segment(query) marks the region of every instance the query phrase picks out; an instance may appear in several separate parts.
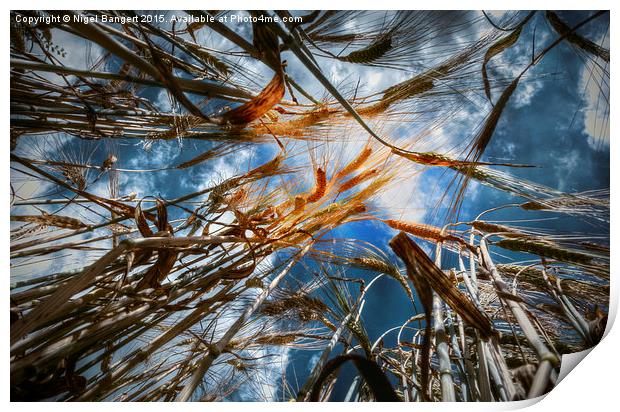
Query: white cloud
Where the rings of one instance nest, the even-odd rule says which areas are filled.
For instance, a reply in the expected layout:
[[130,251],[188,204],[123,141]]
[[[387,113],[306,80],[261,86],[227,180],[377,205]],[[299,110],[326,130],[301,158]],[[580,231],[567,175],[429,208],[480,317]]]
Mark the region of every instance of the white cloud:
[[[95,43],[90,42],[80,37],[59,29],[51,29],[52,38],[50,47],[54,45],[54,50],[48,48],[48,51],[64,65],[69,68],[81,70],[87,70],[102,57],[104,53],[102,48]],[[65,82],[61,76],[50,72],[40,72],[39,75],[58,85],[66,86]],[[43,56],[41,49],[35,46],[34,52]],[[70,81],[74,76],[66,76]],[[58,47],[58,51],[54,51],[56,47]]]
[[317,352],[310,357],[306,370],[309,374],[314,369],[318,362],[321,356],[322,352]]
[[248,170],[255,152],[255,148],[251,147],[243,146],[243,148],[225,156],[221,156],[216,159],[206,163],[207,167],[197,175],[189,175],[180,182],[183,186],[197,191],[211,187],[225,180]]
[[584,91],[584,106],[583,111],[584,119],[583,132],[588,135],[588,144],[596,150],[608,147],[610,139],[610,132],[609,117],[610,113],[609,104],[609,65],[602,60],[597,58],[596,60],[589,60],[585,63],[581,72],[580,82],[580,86]]
[[525,81],[521,81],[516,90],[513,98],[515,107],[519,108],[530,105],[532,100],[538,92],[542,89],[543,85],[542,80],[527,80]]
[[556,172],[558,179],[558,190],[565,192],[571,192],[575,191],[575,187],[571,186],[573,180],[568,178],[567,174],[563,171],[570,170],[575,170],[579,167],[582,162],[580,152],[575,150],[564,156],[554,159],[559,165]]
[[241,386],[238,393],[243,401],[254,401],[259,400],[269,402],[278,401],[279,389],[283,374],[289,364],[290,358],[290,348],[286,347],[276,347],[263,348],[251,351],[251,356],[259,358],[262,357],[268,357],[269,361],[260,366],[260,370],[251,377],[248,382]]

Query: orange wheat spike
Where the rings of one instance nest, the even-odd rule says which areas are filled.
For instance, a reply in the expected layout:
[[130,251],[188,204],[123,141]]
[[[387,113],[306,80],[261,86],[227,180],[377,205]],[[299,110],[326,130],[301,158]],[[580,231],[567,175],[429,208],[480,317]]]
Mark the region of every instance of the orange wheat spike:
[[272,109],[272,107],[279,103],[283,97],[285,92],[284,78],[281,72],[275,74],[273,78],[267,86],[256,97],[244,104],[223,114],[222,117],[225,122],[232,124],[245,124],[259,118]]
[[316,171],[316,185],[314,189],[310,195],[306,199],[306,203],[312,203],[317,201],[323,197],[326,191],[327,181],[326,177],[326,173],[323,169],[319,167]]
[[338,189],[337,193],[342,193],[361,183],[375,175],[379,171],[376,169],[369,169],[350,179],[342,184]]
[[335,179],[337,180],[353,172],[363,165],[364,162],[369,158],[372,153],[372,147],[366,146],[359,155],[348,164],[336,174]]
[[397,220],[389,220],[383,220],[383,222],[394,229],[406,232],[416,237],[427,240],[431,240],[436,242],[451,241],[458,241],[462,240],[447,232],[442,235],[440,228],[430,225],[412,222]]

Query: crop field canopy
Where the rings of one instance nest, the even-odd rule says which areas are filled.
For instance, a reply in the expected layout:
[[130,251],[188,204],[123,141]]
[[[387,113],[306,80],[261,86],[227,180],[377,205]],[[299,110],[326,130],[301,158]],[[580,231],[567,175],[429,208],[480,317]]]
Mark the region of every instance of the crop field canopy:
[[604,335],[609,309],[610,255],[609,11],[188,11],[10,11],[10,396],[12,401],[293,401],[506,402],[534,398],[551,391],[557,382],[563,355],[594,347]]

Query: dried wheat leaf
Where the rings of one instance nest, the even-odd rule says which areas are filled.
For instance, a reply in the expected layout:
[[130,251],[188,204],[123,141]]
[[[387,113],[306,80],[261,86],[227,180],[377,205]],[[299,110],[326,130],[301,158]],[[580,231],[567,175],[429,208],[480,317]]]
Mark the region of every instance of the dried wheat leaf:
[[403,231],[391,240],[390,245],[404,261],[409,270],[417,276],[425,279],[427,283],[456,313],[460,315],[465,322],[479,330],[482,336],[489,338],[498,335],[492,323],[487,315],[479,310],[474,303],[469,300],[434,263],[418,245],[413,242]]

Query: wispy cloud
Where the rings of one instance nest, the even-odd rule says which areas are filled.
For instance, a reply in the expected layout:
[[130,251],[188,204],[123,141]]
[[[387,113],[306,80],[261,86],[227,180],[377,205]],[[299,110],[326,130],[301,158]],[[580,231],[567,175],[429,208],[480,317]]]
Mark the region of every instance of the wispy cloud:
[[[583,127],[583,131],[588,135],[588,144],[597,151],[609,147],[610,135],[609,114],[610,116],[609,99],[610,90],[609,83],[609,64],[604,62],[601,58],[587,60],[582,69],[580,79],[580,87],[584,90]],[[605,36],[599,43],[604,47],[609,47],[609,37]]]

